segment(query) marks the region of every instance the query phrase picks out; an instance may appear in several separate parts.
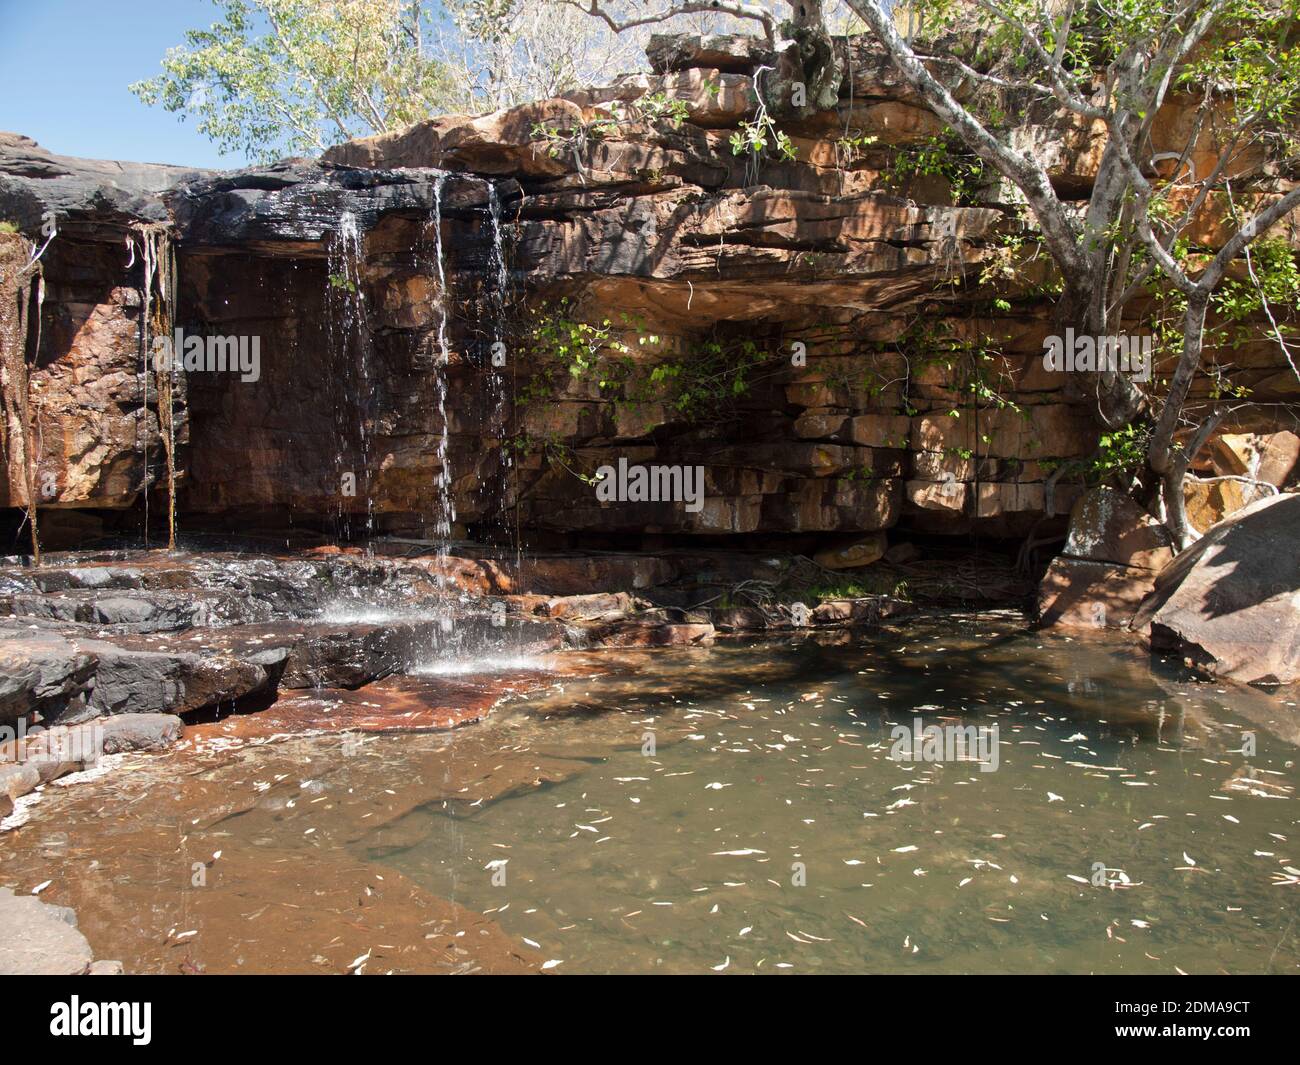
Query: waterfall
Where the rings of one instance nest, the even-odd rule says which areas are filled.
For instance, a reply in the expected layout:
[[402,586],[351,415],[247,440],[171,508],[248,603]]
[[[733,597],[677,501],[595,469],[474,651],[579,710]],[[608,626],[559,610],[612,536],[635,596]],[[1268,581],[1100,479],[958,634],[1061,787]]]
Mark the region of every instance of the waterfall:
[[[522,559],[517,517],[517,510],[507,505],[514,500],[517,486],[511,484],[514,468],[514,460],[506,444],[510,412],[506,370],[496,364],[495,353],[504,350],[509,294],[509,276],[505,252],[501,200],[495,184],[488,182],[489,218],[492,236],[492,251],[488,266],[493,284],[492,298],[492,353],[487,366],[487,390],[490,427],[497,441],[498,477],[498,510],[502,530],[514,548],[515,572],[518,577]],[[515,367],[514,363],[506,352],[506,366]],[[515,521],[509,516],[513,512]]]
[[[351,540],[351,509],[346,501],[358,492],[364,492],[366,545],[374,528],[374,486],[372,482],[373,392],[368,324],[361,274],[362,245],[358,219],[352,211],[343,211],[327,250],[327,345],[339,360],[341,387],[333,389],[332,405],[336,443],[335,480],[329,492],[337,501],[338,535]],[[350,439],[355,439],[355,462],[350,461]],[[355,406],[355,423],[350,415]]]
[[[448,304],[442,228],[442,193],[445,175],[439,174],[433,185],[433,212],[432,225],[434,230],[436,273],[438,285],[436,310],[438,323],[437,328],[438,360],[435,372],[435,391],[439,435],[436,453],[438,462],[435,523],[436,555],[436,584],[445,596],[448,581],[447,572],[450,554],[450,542],[456,515],[452,488],[449,458],[449,429],[447,413],[448,379],[450,356],[448,336]],[[440,607],[439,625],[443,632],[450,633],[454,627],[450,607]]]

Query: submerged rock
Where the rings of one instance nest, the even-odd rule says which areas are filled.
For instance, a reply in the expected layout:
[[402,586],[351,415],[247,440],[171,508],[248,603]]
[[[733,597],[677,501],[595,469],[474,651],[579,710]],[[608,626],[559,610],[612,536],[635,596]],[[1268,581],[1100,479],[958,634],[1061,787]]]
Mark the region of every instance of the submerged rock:
[[174,715],[157,713],[142,713],[109,717],[102,724],[103,754],[110,754],[140,750],[159,750],[180,740],[184,733],[184,726],[180,718]]

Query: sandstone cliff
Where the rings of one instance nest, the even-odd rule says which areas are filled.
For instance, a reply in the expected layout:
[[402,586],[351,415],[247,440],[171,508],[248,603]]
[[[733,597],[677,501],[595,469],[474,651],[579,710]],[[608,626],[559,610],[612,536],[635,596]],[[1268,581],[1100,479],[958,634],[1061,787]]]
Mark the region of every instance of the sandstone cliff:
[[[26,341],[41,510],[95,515],[53,527],[93,533],[116,510],[135,521],[166,506],[166,452],[174,446],[181,529],[256,525],[432,536],[451,499],[458,529],[489,537],[508,529],[590,543],[649,534],[831,537],[889,529],[917,535],[1060,536],[1099,438],[1092,418],[1042,366],[1043,338],[1055,329],[1046,273],[1024,259],[1028,226],[1010,191],[989,175],[906,164],[946,132],[864,40],[842,41],[846,73],[837,109],[790,128],[793,159],[736,154],[730,138],[753,115],[764,50],[748,38],[657,38],[650,51],[654,73],[483,117],[441,116],[398,134],[343,144],[323,157],[228,174],[62,159],[10,134],[0,141],[0,213],[40,246],[43,219],[58,226],[40,261],[44,282],[39,333]],[[698,513],[660,502],[601,507],[584,476],[618,459],[704,465],[708,490]],[[1201,394],[1220,386],[1222,370],[1270,414],[1224,426],[1226,433],[1278,428],[1297,382],[1268,343],[1209,353]],[[143,344],[164,323],[192,336],[258,338],[258,376],[178,371],[164,392]],[[1085,197],[1104,141],[1098,130],[1031,108],[1018,131],[1024,146],[1041,154],[1062,194]],[[1255,197],[1275,196],[1289,184],[1262,151],[1238,158],[1234,176]],[[156,324],[143,321],[167,301],[148,251],[160,241],[175,253],[177,292]],[[1187,121],[1187,102],[1174,99],[1155,127],[1173,145]],[[4,504],[25,506],[28,492],[10,448]],[[1197,227],[1211,246],[1224,226],[1209,207]],[[1195,145],[1201,163],[1215,158],[1212,140]]]

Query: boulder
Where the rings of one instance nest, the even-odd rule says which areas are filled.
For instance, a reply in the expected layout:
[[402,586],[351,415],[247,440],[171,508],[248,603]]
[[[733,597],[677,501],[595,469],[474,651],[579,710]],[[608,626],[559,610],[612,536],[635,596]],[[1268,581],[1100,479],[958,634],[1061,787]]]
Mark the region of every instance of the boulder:
[[30,764],[10,764],[0,765],[0,795],[4,795],[11,799],[15,799],[27,794],[40,785],[41,779],[38,769]]
[[268,652],[243,658],[228,654],[205,655],[186,651],[159,651],[139,649],[104,640],[87,640],[81,645],[94,654],[98,662],[90,705],[103,714],[150,713],[165,710],[178,714],[238,698],[273,686],[286,652],[278,648],[278,658]]
[[1165,529],[1129,497],[1109,487],[1099,486],[1080,498],[1072,508],[1068,535],[1063,554],[1073,558],[1157,571],[1174,557],[1172,541]]
[[71,909],[43,903],[34,896],[16,896],[10,888],[0,888],[0,976],[37,975],[62,976],[86,974],[94,961],[89,943],[76,927],[76,917]]
[[818,551],[814,556],[814,562],[827,569],[842,570],[858,568],[868,566],[884,556],[887,546],[887,540],[884,532],[878,532],[842,545]]
[[1143,604],[1131,627],[1148,631],[1153,648],[1176,650],[1195,667],[1214,675],[1262,685],[1289,684],[1300,680],[1300,495],[1287,494],[1258,501],[1211,528],[1202,539],[1179,554],[1157,577],[1154,591]]
[[84,707],[88,687],[96,665],[94,656],[80,651],[67,641],[55,636],[23,635],[0,639],[0,726],[10,724],[34,711],[46,717],[55,717]]
[[1127,629],[1143,601],[1154,586],[1154,575],[1149,569],[1122,566],[1104,562],[1062,557],[1057,557],[1050,565],[1039,586],[1037,602],[1040,627],[1054,626],[1077,629]]
[[159,750],[181,740],[184,732],[184,726],[180,718],[170,714],[148,713],[111,716],[96,727],[102,728],[103,754],[113,754],[127,751],[150,750]]
[[1300,477],[1300,435],[1286,430],[1261,438],[1259,449],[1259,463],[1255,473],[1256,478],[1281,488],[1295,484]]
[[1189,475],[1184,484],[1184,496],[1188,522],[1197,532],[1205,533],[1214,525],[1259,499],[1271,494],[1268,489],[1243,480],[1226,479],[1220,480],[1199,480]]
[[1209,445],[1209,457],[1215,472],[1221,475],[1241,475],[1260,480],[1280,488],[1290,484],[1300,467],[1300,437],[1289,430],[1266,434],[1246,433],[1226,433],[1215,438]]

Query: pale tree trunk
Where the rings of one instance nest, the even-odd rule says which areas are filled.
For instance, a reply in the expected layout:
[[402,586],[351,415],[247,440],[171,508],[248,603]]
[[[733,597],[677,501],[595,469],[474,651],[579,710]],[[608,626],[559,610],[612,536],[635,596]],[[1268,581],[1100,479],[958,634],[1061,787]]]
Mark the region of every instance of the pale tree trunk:
[[780,25],[775,69],[768,77],[768,82],[762,89],[766,106],[773,116],[805,118],[817,113],[835,109],[843,76],[843,62],[827,30],[822,0],[790,0],[792,18]]
[[1148,444],[1147,461],[1152,471],[1159,476],[1167,525],[1180,550],[1196,539],[1186,520],[1184,493],[1185,477],[1192,461],[1222,417],[1222,412],[1217,410],[1211,414],[1182,449],[1177,448],[1174,439],[1187,398],[1201,361],[1204,338],[1204,330],[1210,294],[1208,290],[1198,286],[1188,293],[1183,325],[1183,351],[1172,378],[1162,411]]

